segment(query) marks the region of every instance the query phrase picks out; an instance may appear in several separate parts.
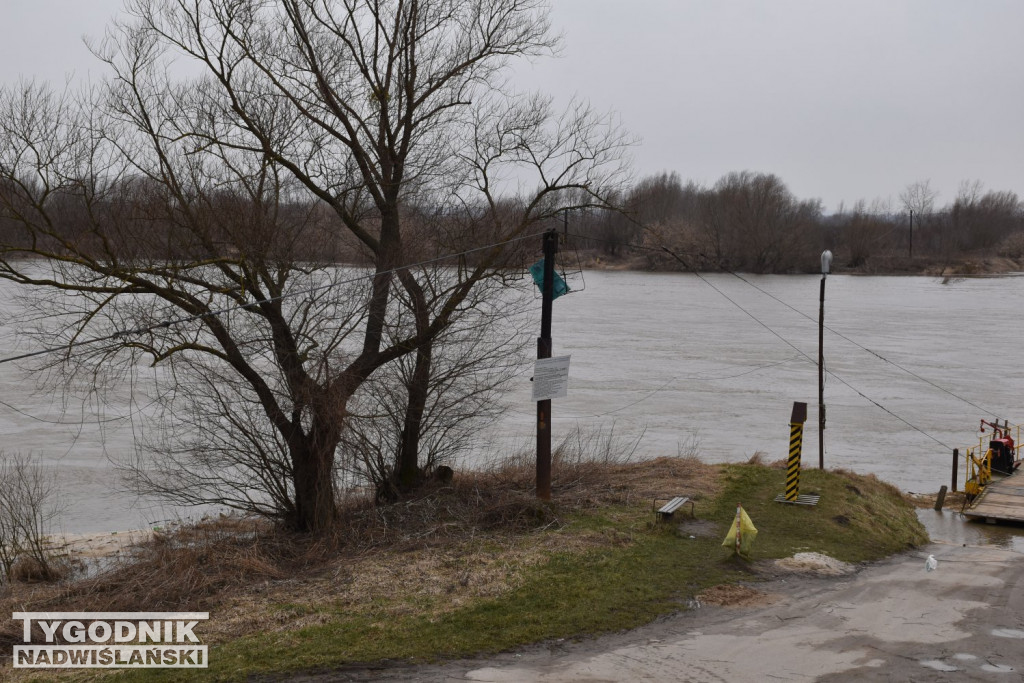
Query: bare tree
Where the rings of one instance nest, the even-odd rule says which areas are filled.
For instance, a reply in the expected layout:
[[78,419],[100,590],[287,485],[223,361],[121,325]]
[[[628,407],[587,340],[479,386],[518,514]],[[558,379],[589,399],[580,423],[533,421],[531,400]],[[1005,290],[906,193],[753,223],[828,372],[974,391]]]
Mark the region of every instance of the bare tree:
[[[128,0],[131,20],[115,25],[95,50],[114,75],[98,92],[59,95],[30,85],[5,90],[0,99],[0,214],[18,233],[0,249],[0,278],[68,293],[50,302],[61,309],[46,333],[66,343],[119,329],[138,331],[66,355],[65,373],[130,372],[142,358],[165,369],[165,414],[200,432],[172,431],[163,452],[187,457],[197,488],[157,485],[156,489],[197,502],[214,500],[284,518],[297,530],[328,528],[335,515],[333,475],[351,398],[373,374],[410,353],[417,358],[408,392],[409,424],[421,423],[436,341],[468,307],[474,286],[508,266],[502,245],[481,250],[438,282],[429,268],[404,265],[449,246],[441,234],[410,244],[405,212],[412,205],[431,205],[457,218],[460,250],[513,240],[567,206],[603,205],[622,173],[622,147],[628,143],[611,119],[577,103],[558,113],[545,98],[515,94],[504,79],[511,58],[548,55],[557,47],[541,0],[282,0],[274,2],[251,0]],[[372,265],[368,274],[347,272],[307,259],[309,253],[334,248],[340,223]],[[401,480],[417,470],[418,445],[411,441],[394,468]],[[203,74],[189,81],[170,77],[171,61],[189,62]],[[518,194],[512,213],[500,200]],[[44,256],[45,265],[25,262],[25,256]],[[77,220],[65,222],[65,205]],[[325,222],[322,207],[338,220]]]
[[896,248],[899,226],[893,221],[889,207],[877,199],[869,206],[865,200],[859,200],[849,211],[841,213],[836,220],[840,230],[838,244],[845,253],[845,265],[852,268],[861,268],[867,265],[871,257],[890,253]]
[[956,200],[948,211],[950,217],[951,241],[960,249],[991,248],[1012,234],[1021,229],[1024,206],[1016,194],[1008,191],[991,191],[983,194],[983,186],[979,181],[961,183]]
[[364,384],[351,403],[352,415],[342,439],[352,457],[340,463],[354,474],[356,482],[369,481],[375,485],[379,499],[392,500],[400,495],[402,482],[393,476],[394,454],[402,451],[412,438],[418,441],[420,468],[423,472],[434,472],[477,444],[480,430],[501,412],[500,392],[522,369],[531,337],[524,326],[532,320],[524,310],[535,302],[522,289],[505,287],[499,281],[481,283],[473,294],[474,306],[432,344],[426,395],[415,422],[410,421],[409,399],[417,370],[422,371],[423,365],[418,354],[411,354],[385,367]]
[[931,213],[934,208],[934,203],[939,193],[930,187],[930,180],[926,179],[909,184],[899,195],[899,199],[907,211],[913,210],[918,215],[925,216]]
[[924,221],[933,213],[935,200],[938,196],[938,192],[930,187],[930,180],[926,179],[909,184],[899,195],[899,199],[906,211],[912,211],[919,220]]
[[820,203],[816,201],[798,201],[776,175],[746,172],[732,172],[721,178],[710,191],[703,194],[700,200],[699,224],[712,255],[719,266],[763,272],[783,272],[794,269],[798,270],[814,262],[813,255],[821,243],[819,232]]

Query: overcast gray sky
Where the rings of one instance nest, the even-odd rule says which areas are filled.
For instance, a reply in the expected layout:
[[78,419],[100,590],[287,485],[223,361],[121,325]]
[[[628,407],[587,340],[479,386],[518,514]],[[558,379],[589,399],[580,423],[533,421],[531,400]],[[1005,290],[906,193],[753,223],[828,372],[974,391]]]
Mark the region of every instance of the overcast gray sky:
[[[552,0],[554,25],[565,34],[564,54],[520,69],[521,87],[534,87],[564,98],[576,93],[603,109],[619,111],[626,127],[643,140],[633,152],[638,175],[675,170],[683,178],[710,184],[726,172],[745,169],[775,173],[801,198],[820,198],[828,211],[860,199],[893,198],[911,182],[929,179],[941,205],[952,200],[961,180],[980,180],[987,189],[1024,191],[1024,0]],[[101,36],[106,21],[119,10],[122,0],[0,0],[0,79],[9,83],[22,75],[60,81],[67,72],[98,78],[105,72],[82,45],[83,34]]]

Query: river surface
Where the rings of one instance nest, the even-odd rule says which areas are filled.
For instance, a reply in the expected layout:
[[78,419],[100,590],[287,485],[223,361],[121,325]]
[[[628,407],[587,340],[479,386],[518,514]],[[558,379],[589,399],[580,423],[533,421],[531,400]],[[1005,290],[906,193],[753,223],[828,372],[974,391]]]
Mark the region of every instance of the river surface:
[[[708,462],[743,462],[758,452],[769,462],[787,457],[790,415],[794,401],[808,403],[803,466],[818,467],[818,316],[820,276],[753,276],[666,274],[603,271],[572,275],[569,283],[578,291],[554,301],[554,355],[572,355],[568,397],[554,400],[554,441],[579,427],[584,433],[612,429],[624,442],[641,436],[634,458],[672,456],[694,450]],[[869,473],[911,492],[933,492],[951,479],[952,449],[977,445],[980,418],[1024,421],[1024,365],[1022,361],[1024,277],[1012,276],[944,281],[930,277],[832,276],[826,286],[824,353],[829,375],[826,380],[825,466]],[[57,469],[65,511],[61,527],[68,532],[106,531],[157,524],[183,513],[126,495],[107,456],[128,454],[133,448],[132,421],[115,419],[138,409],[143,400],[123,392],[123,405],[107,405],[101,415],[74,400],[66,403],[34,390],[32,379],[10,363],[0,365],[0,423],[3,451],[35,454]],[[515,445],[531,447],[536,413],[530,394],[531,367],[528,363],[507,397],[505,416],[484,431],[486,444],[462,464],[468,465]],[[5,357],[18,348],[17,331],[8,329],[1,351]]]

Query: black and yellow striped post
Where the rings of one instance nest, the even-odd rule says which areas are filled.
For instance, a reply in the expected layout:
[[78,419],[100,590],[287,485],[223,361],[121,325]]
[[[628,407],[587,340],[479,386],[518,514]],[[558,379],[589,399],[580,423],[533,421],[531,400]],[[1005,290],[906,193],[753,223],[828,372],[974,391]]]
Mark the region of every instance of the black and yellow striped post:
[[800,456],[804,443],[804,424],[807,420],[807,403],[793,402],[793,415],[790,419],[790,458],[785,467],[785,500],[795,504],[800,493]]
[[[794,421],[790,422],[790,431],[789,454],[787,465],[787,473],[785,491],[785,499],[790,502],[795,502],[799,494],[799,486],[803,432],[804,421]],[[803,405],[806,412],[806,404],[796,404]],[[797,411],[794,407],[794,416]]]
[[818,496],[800,496],[799,491],[803,430],[807,415],[807,404],[794,401],[790,424],[789,456],[787,464],[787,475],[784,495],[777,496],[775,500],[779,502],[813,505],[817,504]]

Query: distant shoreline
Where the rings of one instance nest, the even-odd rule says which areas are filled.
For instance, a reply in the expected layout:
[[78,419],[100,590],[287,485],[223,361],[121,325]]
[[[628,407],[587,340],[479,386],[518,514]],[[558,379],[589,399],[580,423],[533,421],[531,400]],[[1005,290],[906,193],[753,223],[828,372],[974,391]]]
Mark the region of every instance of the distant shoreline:
[[[948,278],[1015,276],[1024,274],[1024,260],[991,255],[966,255],[955,258],[891,256],[872,257],[862,264],[852,267],[834,263],[832,274],[892,276],[922,276]],[[566,267],[574,266],[587,270],[654,272],[692,272],[676,261],[654,261],[644,254],[629,253],[624,255],[608,256],[597,250],[582,250],[561,266]],[[799,272],[768,272],[759,274],[798,275],[819,274],[818,270],[810,270]],[[697,272],[710,273],[727,271],[728,268],[696,267]]]

